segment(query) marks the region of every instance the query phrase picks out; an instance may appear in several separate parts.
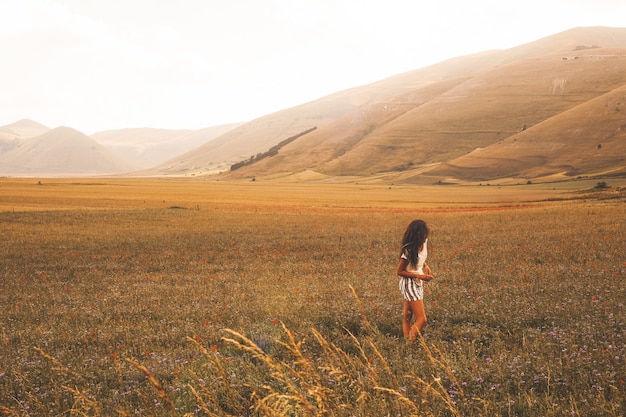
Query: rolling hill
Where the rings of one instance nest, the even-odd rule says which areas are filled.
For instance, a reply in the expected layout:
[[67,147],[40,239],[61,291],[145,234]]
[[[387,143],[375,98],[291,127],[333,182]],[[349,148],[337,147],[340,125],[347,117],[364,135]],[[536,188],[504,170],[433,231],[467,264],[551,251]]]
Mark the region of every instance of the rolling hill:
[[231,165],[268,150],[288,138],[317,127],[330,125],[342,117],[359,111],[363,108],[391,96],[401,96],[421,87],[426,88],[442,79],[455,78],[464,72],[461,68],[475,67],[480,68],[490,64],[491,51],[462,59],[462,64],[458,66],[458,60],[454,59],[440,64],[436,67],[430,67],[413,72],[405,73],[374,83],[338,92],[314,101],[267,115],[243,124],[224,135],[200,147],[168,161],[156,167],[151,172],[161,175],[202,174],[215,174],[229,169]]
[[434,174],[477,181],[507,176],[517,178],[542,178],[559,179],[584,176],[609,176],[626,174],[626,84],[607,93],[558,114],[534,126],[487,147],[475,149],[470,153],[436,167],[429,174]]
[[[489,51],[482,54],[457,58],[364,87],[386,91],[377,96],[371,95],[356,106],[285,146],[274,156],[223,174],[222,178],[303,178],[303,173],[309,173],[311,178],[366,177],[408,182],[483,181],[508,178],[518,182],[560,176],[625,175],[626,171],[623,131],[626,124],[624,87],[626,83],[626,29],[604,28],[578,28],[505,51]],[[358,88],[323,99],[328,103],[343,95],[358,94]],[[202,161],[196,158],[194,165],[201,167]],[[288,114],[281,112],[271,117],[277,118]],[[321,101],[308,105],[323,107]],[[230,137],[230,142],[235,144],[237,137]],[[305,109],[295,108],[292,113]]]

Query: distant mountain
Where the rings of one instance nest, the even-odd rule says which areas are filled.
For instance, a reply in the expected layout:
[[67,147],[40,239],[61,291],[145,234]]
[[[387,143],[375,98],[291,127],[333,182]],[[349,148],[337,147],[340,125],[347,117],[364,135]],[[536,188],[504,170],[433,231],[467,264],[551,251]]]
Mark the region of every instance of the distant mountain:
[[23,119],[19,121],[5,126],[0,126],[0,156],[5,153],[18,146],[21,142],[24,139],[40,135],[50,130],[48,127],[28,119]]
[[23,119],[14,123],[0,127],[0,140],[5,139],[11,140],[16,139],[22,139],[40,135],[50,130],[48,127],[34,121],[27,119]]
[[142,168],[149,168],[160,164],[172,158],[204,144],[222,135],[238,126],[240,124],[226,124],[197,130],[174,130],[147,128],[133,128],[103,131],[90,135],[93,139]]
[[67,176],[96,175],[114,173],[129,173],[150,167],[197,147],[235,128],[239,124],[228,124],[197,130],[174,130],[143,128],[137,129],[124,129],[99,132],[90,137],[70,128],[62,127],[53,130],[32,120],[26,119],[0,127],[0,175],[19,176]]
[[[626,28],[578,28],[514,48],[457,58],[369,85],[335,94],[304,106],[283,111],[242,126],[214,142],[243,151],[239,140],[256,135],[256,143],[276,144],[267,123],[271,120],[297,119],[313,125],[312,111],[322,114],[315,130],[282,147],[276,155],[222,174],[223,179],[251,178],[286,179],[351,177],[422,183],[503,180],[514,182],[582,176],[626,175],[624,130],[626,126]],[[197,170],[216,165],[205,147],[169,162],[172,168],[192,161]],[[339,106],[340,98],[360,96],[365,97],[357,107]],[[329,110],[332,104],[342,109],[333,119]],[[365,94],[375,89],[379,94]]]
[[122,159],[103,146],[84,134],[68,127],[59,127],[34,137],[22,140],[13,148],[0,154],[0,175],[19,176],[86,176],[129,172],[137,168]]

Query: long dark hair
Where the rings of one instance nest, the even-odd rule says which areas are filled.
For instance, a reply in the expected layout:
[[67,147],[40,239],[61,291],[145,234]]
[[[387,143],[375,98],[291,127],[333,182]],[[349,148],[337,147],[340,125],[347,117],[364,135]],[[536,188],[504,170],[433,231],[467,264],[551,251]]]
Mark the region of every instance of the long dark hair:
[[407,259],[411,265],[417,265],[418,254],[429,234],[429,229],[425,221],[417,219],[419,220],[413,220],[408,226],[404,233],[402,241],[401,256],[403,252],[407,254]]

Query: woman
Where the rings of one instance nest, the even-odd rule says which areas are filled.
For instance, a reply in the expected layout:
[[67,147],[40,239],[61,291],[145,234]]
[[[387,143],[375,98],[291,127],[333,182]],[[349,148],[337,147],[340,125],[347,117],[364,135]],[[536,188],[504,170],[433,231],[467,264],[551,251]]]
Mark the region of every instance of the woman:
[[[423,283],[433,279],[430,268],[425,263],[427,255],[427,244],[429,229],[424,220],[415,220],[410,223],[405,232],[402,241],[402,245],[397,273],[400,277],[399,287],[403,297],[403,334],[409,341],[414,342],[427,322],[423,301],[424,291]],[[413,316],[416,322],[411,326]]]

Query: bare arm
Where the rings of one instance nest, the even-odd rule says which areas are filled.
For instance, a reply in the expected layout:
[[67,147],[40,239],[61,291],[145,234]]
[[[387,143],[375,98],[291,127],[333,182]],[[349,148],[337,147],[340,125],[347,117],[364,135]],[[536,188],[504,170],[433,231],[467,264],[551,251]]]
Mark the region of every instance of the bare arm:
[[423,280],[424,281],[429,281],[433,279],[433,277],[430,273],[430,269],[425,270],[426,274],[416,274],[418,273],[408,271],[407,268],[409,264],[408,260],[401,258],[398,267],[397,273],[399,276],[410,277]]

